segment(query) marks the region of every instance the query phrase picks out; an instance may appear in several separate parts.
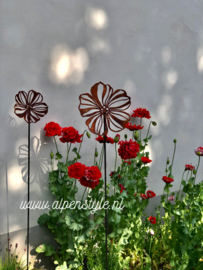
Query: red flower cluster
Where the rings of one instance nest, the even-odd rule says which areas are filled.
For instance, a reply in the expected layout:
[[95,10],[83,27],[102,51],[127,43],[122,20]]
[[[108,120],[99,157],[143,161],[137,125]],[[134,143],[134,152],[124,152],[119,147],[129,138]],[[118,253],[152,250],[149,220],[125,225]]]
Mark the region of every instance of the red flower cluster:
[[129,159],[134,158],[136,157],[138,152],[139,152],[139,144],[131,139],[128,141],[121,141],[118,143],[120,146],[118,150],[118,153],[122,159]]
[[190,170],[191,171],[195,169],[195,167],[191,165],[187,164],[185,166],[185,171]]
[[156,195],[153,191],[149,190],[147,192],[147,196],[148,198],[152,198],[156,196]]
[[77,162],[73,164],[68,167],[68,174],[70,178],[80,179],[84,176],[86,167],[84,164]]
[[88,187],[94,189],[99,183],[99,179],[100,179],[102,175],[101,172],[97,166],[92,166],[90,167],[86,167],[84,176],[79,180],[81,184],[82,185],[86,187]]
[[149,111],[144,108],[138,108],[135,110],[133,110],[133,114],[130,116],[134,117],[137,117],[150,119],[151,117]]
[[64,143],[69,143],[67,142],[73,143],[77,142],[78,143],[82,142],[81,137],[82,139],[83,134],[80,135],[76,129],[72,127],[64,127],[66,128],[62,128],[62,138],[61,136],[60,141]]
[[47,123],[44,128],[44,131],[46,131],[45,136],[51,137],[54,136],[61,136],[61,128],[59,124],[51,121],[52,122]]
[[[114,139],[110,137],[106,136],[105,137],[106,139],[106,143],[109,143],[114,144]],[[103,136],[99,136],[95,139],[100,143],[104,143],[104,137]]]
[[121,187],[120,193],[122,193],[124,189],[125,190],[126,190],[122,184],[119,184],[120,189]]
[[163,176],[162,179],[165,183],[169,184],[173,182],[175,180],[166,176]]
[[96,166],[86,167],[85,165],[78,162],[73,164],[68,167],[68,174],[70,178],[73,178],[78,179],[81,184],[82,185],[86,187],[92,188],[94,189],[99,183],[99,179],[101,178],[102,174],[98,167]]
[[125,129],[126,128],[132,131],[139,130],[143,129],[144,126],[138,125],[133,124],[135,125],[130,124],[132,123],[128,123],[125,125]]
[[144,163],[149,163],[153,161],[151,160],[147,157],[141,157],[141,161]]
[[147,219],[152,223],[150,224],[156,224],[156,218],[151,216]]

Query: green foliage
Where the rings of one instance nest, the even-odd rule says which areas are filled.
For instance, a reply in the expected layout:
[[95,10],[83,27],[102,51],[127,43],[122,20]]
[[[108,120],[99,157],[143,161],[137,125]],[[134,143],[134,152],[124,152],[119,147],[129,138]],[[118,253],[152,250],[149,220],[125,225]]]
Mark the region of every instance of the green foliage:
[[[151,215],[156,217],[156,223],[152,225],[146,216],[145,211],[151,199],[143,199],[143,194],[147,193],[147,184],[146,179],[151,168],[142,162],[142,157],[149,157],[150,153],[145,151],[151,136],[148,129],[146,138],[141,141],[141,132],[137,141],[140,146],[140,150],[136,157],[129,164],[122,160],[121,165],[117,167],[111,176],[110,185],[107,186],[107,200],[109,204],[108,215],[108,270],[114,269],[119,270],[135,269],[148,270],[168,269],[181,270],[188,269],[192,270],[201,269],[203,263],[200,259],[203,255],[203,181],[195,185],[195,178],[192,174],[184,179],[184,173],[181,183],[184,189],[176,195],[174,202],[169,201],[169,196],[175,195],[171,190],[173,184],[165,184],[160,204],[153,211]],[[85,209],[93,202],[102,202],[105,193],[103,180],[93,189],[88,189],[86,194],[79,203],[71,205],[76,199],[76,195],[78,191],[77,180],[69,177],[67,167],[76,162],[80,159],[80,146],[78,150],[75,146],[72,151],[75,157],[71,160],[69,154],[70,146],[67,155],[66,162],[62,162],[62,156],[57,151],[57,170],[52,170],[49,174],[49,189],[58,202],[48,213],[39,217],[38,222],[41,226],[46,226],[51,230],[58,245],[58,249],[42,244],[35,250],[39,253],[43,253],[47,256],[52,256],[57,270],[83,270],[85,266],[90,270],[102,270],[106,269],[105,229],[104,225],[105,215],[104,209],[91,212],[92,209]],[[174,151],[171,164],[167,157],[165,172],[168,177],[173,178],[173,168],[176,146],[174,141]],[[102,148],[100,155],[94,155],[94,165],[98,164],[102,168],[103,152]],[[164,210],[164,215],[161,216],[160,210]],[[112,187],[113,195],[109,192]],[[99,156],[99,162],[95,159]],[[121,205],[125,207],[117,208]],[[124,189],[120,190],[122,185]]]

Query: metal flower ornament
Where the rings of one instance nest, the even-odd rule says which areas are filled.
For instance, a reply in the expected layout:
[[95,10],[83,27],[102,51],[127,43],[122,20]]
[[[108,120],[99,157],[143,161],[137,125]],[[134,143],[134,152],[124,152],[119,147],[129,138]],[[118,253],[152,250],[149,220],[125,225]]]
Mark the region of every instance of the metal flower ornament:
[[[19,91],[17,95],[15,97],[16,104],[14,106],[14,112],[19,118],[23,118],[28,124],[28,172],[27,170],[28,178],[28,188],[27,201],[29,204],[30,198],[30,125],[31,123],[35,123],[39,121],[41,117],[45,116],[48,112],[48,108],[47,104],[43,102],[43,97],[40,93],[33,90],[31,90],[27,93],[23,91]],[[27,210],[27,270],[28,270],[29,266],[29,207]]]
[[[120,89],[114,90],[110,85],[100,82],[93,85],[90,90],[91,94],[88,93],[79,95],[79,99],[80,103],[78,108],[82,117],[88,117],[86,124],[90,131],[95,134],[104,136],[104,173],[105,195],[105,201],[107,201],[107,187],[106,166],[107,162],[106,157],[106,135],[110,129],[112,132],[118,132],[124,129],[126,124],[130,121],[131,117],[125,110],[129,108],[131,104],[131,98],[127,94],[125,90]],[[106,240],[105,238],[106,246],[106,270],[108,269],[107,241],[107,230],[108,232],[107,223],[107,219],[108,213],[105,208],[105,218]]]
[[15,97],[15,99],[16,103],[14,107],[14,112],[18,117],[22,118],[28,123],[35,123],[39,121],[41,117],[42,117],[47,114],[48,110],[48,107],[46,103],[42,102],[43,100],[43,96],[39,93],[33,90],[31,90],[27,93],[21,90]]
[[79,107],[80,112],[82,117],[88,117],[86,124],[91,132],[98,135],[106,135],[110,129],[112,132],[118,132],[124,129],[126,124],[130,121],[131,117],[125,110],[127,110],[131,104],[131,98],[127,94],[125,90],[119,89],[114,91],[110,85],[99,82],[92,86],[90,92],[92,93],[81,94],[79,97],[80,102]]

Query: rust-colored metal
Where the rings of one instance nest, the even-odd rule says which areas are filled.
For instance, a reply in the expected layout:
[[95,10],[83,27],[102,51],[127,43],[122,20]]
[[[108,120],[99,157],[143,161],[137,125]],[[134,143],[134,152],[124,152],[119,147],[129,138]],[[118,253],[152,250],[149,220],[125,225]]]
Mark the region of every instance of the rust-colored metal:
[[48,111],[48,107],[46,103],[42,102],[43,100],[43,96],[39,93],[33,90],[31,90],[27,93],[23,91],[19,91],[15,98],[16,103],[14,107],[14,112],[18,117],[23,118],[28,123],[35,123],[39,121],[41,117],[45,116],[46,115]]
[[[125,110],[131,105],[131,98],[127,94],[125,90],[119,89],[114,91],[110,85],[99,82],[92,86],[91,90],[91,94],[87,93],[79,96],[80,103],[78,108],[79,108],[82,117],[88,117],[86,124],[91,132],[98,135],[106,135],[109,129],[114,132],[118,132],[124,129],[126,124],[130,121],[131,117]],[[100,88],[101,88],[101,92],[99,97]],[[105,130],[104,127],[104,121],[105,123]],[[103,129],[105,131],[102,133]]]

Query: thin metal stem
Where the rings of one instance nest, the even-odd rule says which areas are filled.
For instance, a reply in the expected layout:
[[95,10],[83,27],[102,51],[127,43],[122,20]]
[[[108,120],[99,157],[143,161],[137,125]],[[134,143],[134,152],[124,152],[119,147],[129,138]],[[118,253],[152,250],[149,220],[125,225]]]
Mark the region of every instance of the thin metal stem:
[[[27,192],[28,192],[27,198],[28,204],[29,206],[30,198],[30,123],[28,123],[28,188]],[[30,213],[29,208],[28,206],[27,213],[27,270],[29,269],[29,229]]]
[[[104,174],[105,190],[105,203],[107,200],[107,184],[106,169],[107,160],[106,159],[106,136],[104,136]],[[105,221],[106,237],[105,239],[106,243],[106,270],[108,270],[108,263],[107,248],[107,209],[105,209]],[[106,124],[105,113],[104,116],[104,132],[106,129]]]

